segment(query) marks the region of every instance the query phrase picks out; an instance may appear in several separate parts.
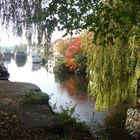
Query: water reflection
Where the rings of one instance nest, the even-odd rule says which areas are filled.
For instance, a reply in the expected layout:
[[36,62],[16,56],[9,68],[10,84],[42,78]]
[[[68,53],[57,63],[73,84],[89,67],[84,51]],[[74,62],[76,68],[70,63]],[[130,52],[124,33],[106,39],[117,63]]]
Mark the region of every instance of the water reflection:
[[11,52],[4,52],[3,57],[4,63],[6,64],[10,64],[11,62],[12,55]]
[[[41,90],[51,96],[50,100],[50,104],[53,106],[56,105],[55,111],[59,111],[61,110],[61,106],[63,106],[63,108],[72,107],[76,105],[77,105],[75,109],[75,116],[77,116],[81,121],[85,121],[89,124],[90,124],[93,117],[93,113],[92,109],[93,107],[93,103],[88,99],[86,90],[87,86],[87,83],[85,78],[79,77],[77,78],[73,76],[72,77],[68,76],[64,77],[55,77],[55,75],[54,74],[47,71],[44,66],[42,66],[39,64],[35,64],[35,65],[26,61],[26,63],[23,67],[19,67],[17,66],[15,61],[12,59],[11,63],[7,66],[10,76],[9,80],[12,81],[16,81],[33,83],[40,87]],[[33,70],[34,65],[36,70]],[[24,76],[23,74],[24,72]]]
[[12,54],[10,53],[6,53],[6,51],[3,55],[3,57],[4,61],[9,62],[11,61]]
[[39,71],[37,70],[41,69],[41,63],[32,63],[32,71]]
[[4,59],[4,64],[10,64],[11,62],[11,58],[9,59]]
[[76,98],[82,99],[83,100],[87,100],[88,96],[87,98],[87,93],[88,79],[84,76],[77,75],[79,76],[71,75],[55,75],[55,80],[58,84],[59,82],[60,88],[64,90],[65,89],[69,95],[70,96],[75,96],[76,94]]

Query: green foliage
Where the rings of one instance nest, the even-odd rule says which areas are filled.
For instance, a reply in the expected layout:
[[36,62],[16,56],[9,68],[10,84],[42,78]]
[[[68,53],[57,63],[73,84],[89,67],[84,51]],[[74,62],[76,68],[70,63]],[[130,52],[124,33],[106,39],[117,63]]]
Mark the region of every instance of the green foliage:
[[35,104],[48,104],[49,98],[50,97],[46,94],[44,93],[40,93],[30,92],[26,94],[24,98],[24,103]]
[[64,74],[68,72],[67,68],[66,67],[66,62],[64,61],[58,60],[60,61],[57,61],[53,70],[55,74]]
[[114,44],[115,42],[115,38],[119,37],[121,38],[126,37],[127,39],[131,36],[135,35],[138,37],[140,34],[139,21],[140,23],[140,9],[139,4],[140,6],[140,1],[138,0],[134,1],[130,0],[117,0],[119,1],[113,0],[105,0],[107,1],[102,1],[99,5],[97,9],[97,14],[95,17],[93,29],[92,31],[95,33],[94,38],[94,42],[95,40],[96,44],[102,45],[104,46],[110,44]]
[[61,120],[62,121],[66,124],[76,123],[76,120],[73,118],[72,117],[75,111],[75,107],[77,106],[71,107],[73,108],[68,108],[68,106],[65,110],[61,105],[61,113],[58,113],[58,116]]
[[81,74],[85,74],[86,72],[87,62],[87,58],[83,52],[81,52],[81,53],[75,56],[76,60],[76,61],[78,64],[78,70],[77,71]]
[[[90,95],[95,98],[96,98],[96,108],[107,108],[112,107],[124,102],[126,100],[131,100],[131,101],[134,105],[136,101],[137,87],[137,81],[140,76],[140,67],[139,65],[140,57],[138,53],[134,52],[133,48],[130,48],[129,43],[130,45],[130,42],[126,42],[126,40],[120,39],[116,39],[115,45],[113,46],[106,46],[106,47],[94,45],[90,46],[88,52],[88,62],[89,80],[90,78],[89,89]],[[138,45],[136,44],[132,44],[136,46]]]
[[118,0],[119,1],[112,0],[108,0],[102,2],[99,6],[99,10],[97,11],[96,20],[98,21],[95,25],[94,40],[87,44],[86,52],[87,52],[87,68],[89,75],[89,92],[92,97],[96,99],[96,110],[100,110],[116,106],[124,102],[136,104],[137,85],[137,81],[140,76],[140,56],[139,49],[140,51],[139,26],[139,22],[140,18],[139,14],[140,10],[133,11],[134,8],[139,9],[137,1],[134,2],[130,0],[126,1]]
[[90,132],[90,130],[88,126],[83,122],[77,122],[77,119],[73,117],[75,110],[76,105],[72,107],[70,108],[71,107],[67,107],[65,110],[61,105],[61,111],[62,112],[58,113],[57,114],[59,118],[64,124],[64,125],[68,126],[66,127],[72,126],[78,129],[88,131]]

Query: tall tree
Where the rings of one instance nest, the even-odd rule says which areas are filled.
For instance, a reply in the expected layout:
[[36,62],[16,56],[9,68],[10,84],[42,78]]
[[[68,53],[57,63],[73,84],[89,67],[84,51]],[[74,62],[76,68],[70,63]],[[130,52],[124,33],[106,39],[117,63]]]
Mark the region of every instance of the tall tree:
[[81,41],[83,40],[81,35],[73,38],[72,38],[68,45],[68,47],[66,51],[65,56],[67,60],[67,64],[66,65],[69,70],[77,73],[78,75],[78,73],[85,74],[86,72],[86,57],[84,51],[84,43]]
[[87,45],[88,69],[90,82],[89,87],[90,95],[96,99],[96,109],[100,110],[101,109],[116,106],[124,102],[130,102],[134,104],[136,103],[137,86],[137,82],[140,77],[140,23],[140,1],[136,0],[137,1],[127,0],[107,0],[101,2],[98,10],[96,14],[96,18],[94,28],[94,41]]
[[72,39],[69,43],[67,50],[66,51],[66,55],[65,53],[66,58],[72,58],[80,52],[81,48],[81,37],[80,36],[78,37],[72,38]]

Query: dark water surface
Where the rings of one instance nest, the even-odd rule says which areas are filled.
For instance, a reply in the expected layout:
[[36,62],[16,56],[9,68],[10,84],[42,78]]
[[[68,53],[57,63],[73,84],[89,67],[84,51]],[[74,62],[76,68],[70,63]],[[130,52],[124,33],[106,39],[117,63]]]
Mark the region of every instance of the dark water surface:
[[[37,64],[33,64],[26,61],[26,63],[17,64],[12,58],[10,61],[5,62],[5,66],[6,66],[10,74],[10,78],[9,79],[10,81],[29,82],[35,84],[44,92],[50,95],[50,103],[56,112],[57,111],[61,111],[61,107],[65,108],[70,107],[72,107],[76,105],[75,110],[74,116],[75,116],[81,121],[85,121],[88,125],[92,127],[93,130],[99,139],[106,139],[111,140],[118,139],[116,140],[122,139],[126,139],[125,135],[124,124],[125,124],[126,110],[122,108],[122,106],[117,110],[118,109],[113,110],[111,109],[107,111],[93,111],[94,109],[94,102],[89,100],[88,96],[87,95],[87,81],[85,77],[83,76],[77,76],[77,77],[73,75],[67,76],[60,75],[56,76],[52,73],[47,71],[45,67],[38,63]],[[129,139],[128,136],[127,139]]]

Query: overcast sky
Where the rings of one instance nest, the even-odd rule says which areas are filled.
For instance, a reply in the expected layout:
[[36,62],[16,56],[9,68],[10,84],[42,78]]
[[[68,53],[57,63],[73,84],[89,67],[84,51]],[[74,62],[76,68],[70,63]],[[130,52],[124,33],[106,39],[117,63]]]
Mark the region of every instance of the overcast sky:
[[[1,28],[1,25],[0,28],[0,47],[8,47],[21,44],[22,43],[27,43],[26,38],[25,36],[21,38],[16,36],[13,36],[11,32],[12,31],[6,31],[6,30]],[[66,32],[62,31],[55,30],[52,35],[52,42],[53,42],[58,39],[62,38],[62,37],[65,33]],[[70,37],[70,35],[69,35],[64,38],[66,38]],[[75,34],[74,36],[76,36]]]
[[[1,26],[0,28],[0,46],[3,47],[7,46],[7,47],[11,46],[18,45],[21,43],[27,43],[26,38],[27,37],[22,37],[22,38],[11,35],[13,34],[9,32],[11,31],[6,31],[5,29],[1,29]],[[52,42],[53,42],[58,39],[63,37],[61,36],[65,33],[61,31],[62,32],[60,32],[56,30],[52,35]]]

